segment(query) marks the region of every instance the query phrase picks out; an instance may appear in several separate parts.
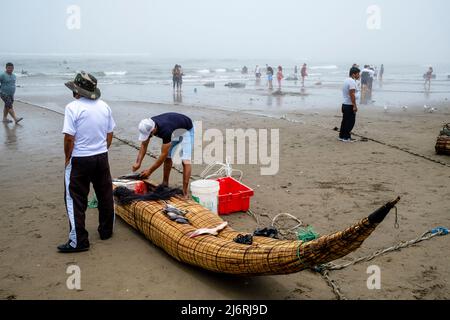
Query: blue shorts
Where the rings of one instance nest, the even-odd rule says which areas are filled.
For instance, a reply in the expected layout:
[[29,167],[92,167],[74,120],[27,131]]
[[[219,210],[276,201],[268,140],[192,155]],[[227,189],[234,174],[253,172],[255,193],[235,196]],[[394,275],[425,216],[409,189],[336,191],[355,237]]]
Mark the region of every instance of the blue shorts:
[[192,152],[194,145],[194,126],[191,130],[187,131],[182,135],[176,138],[176,140],[172,140],[170,150],[169,148],[169,153],[168,158],[173,158],[178,145],[182,146],[181,147],[181,160],[186,160],[191,161],[192,159]]
[[273,79],[273,75],[268,75],[268,81],[272,81]]

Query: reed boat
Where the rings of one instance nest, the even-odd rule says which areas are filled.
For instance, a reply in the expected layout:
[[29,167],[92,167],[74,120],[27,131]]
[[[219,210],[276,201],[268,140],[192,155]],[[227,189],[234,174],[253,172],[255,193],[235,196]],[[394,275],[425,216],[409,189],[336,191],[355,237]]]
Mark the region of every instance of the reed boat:
[[[241,233],[228,226],[217,235],[203,235],[193,238],[188,235],[200,228],[214,228],[224,222],[220,217],[194,201],[175,196],[166,201],[138,201],[125,205],[115,204],[115,213],[132,227],[140,232],[155,245],[161,248],[168,254],[179,261],[214,272],[239,275],[278,275],[295,273],[312,267],[321,265],[343,257],[358,249],[384,219],[401,198],[389,202],[377,210],[346,229],[329,234],[309,242],[304,242],[296,240],[283,240],[254,236],[252,245],[236,243],[232,240]],[[185,217],[189,220],[189,224],[180,224],[169,219],[163,212],[166,202],[182,210],[187,211]],[[146,181],[148,188],[156,188],[150,181]]]

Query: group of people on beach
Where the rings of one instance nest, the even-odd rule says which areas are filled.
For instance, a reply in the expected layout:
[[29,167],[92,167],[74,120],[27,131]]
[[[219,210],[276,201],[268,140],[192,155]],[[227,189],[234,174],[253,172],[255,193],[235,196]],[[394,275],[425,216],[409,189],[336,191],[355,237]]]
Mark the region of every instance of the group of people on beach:
[[[267,83],[269,90],[273,90],[273,78],[275,74],[273,69],[270,65],[266,64],[266,69]],[[276,77],[278,84],[278,90],[282,90],[281,89],[282,80],[285,78],[283,72],[283,68],[280,64],[277,69]],[[308,75],[307,70],[307,65],[308,64],[304,63],[301,69],[302,87],[304,87],[305,79]],[[254,71],[256,80],[259,81],[262,75],[260,66],[258,65],[257,64]],[[296,65],[294,68],[294,75],[295,79],[298,79],[298,69]]]
[[[373,87],[374,81],[379,80],[380,82],[380,86],[383,80],[384,72],[384,64],[383,63],[378,71],[377,66],[365,65],[361,71],[360,76],[360,88],[361,86],[360,95],[360,104],[364,105],[372,102],[372,97]],[[355,64],[351,67],[355,67],[359,69],[359,65]]]

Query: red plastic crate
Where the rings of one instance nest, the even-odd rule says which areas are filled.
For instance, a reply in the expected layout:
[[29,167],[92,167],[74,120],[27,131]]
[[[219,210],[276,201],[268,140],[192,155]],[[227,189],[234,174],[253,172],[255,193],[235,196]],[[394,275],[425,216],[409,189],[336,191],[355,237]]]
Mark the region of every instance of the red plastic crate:
[[249,209],[250,205],[250,197],[254,196],[254,191],[250,188],[231,177],[227,177],[223,178],[217,179],[220,185],[218,200],[218,211],[220,215],[225,215],[241,211],[245,212]]

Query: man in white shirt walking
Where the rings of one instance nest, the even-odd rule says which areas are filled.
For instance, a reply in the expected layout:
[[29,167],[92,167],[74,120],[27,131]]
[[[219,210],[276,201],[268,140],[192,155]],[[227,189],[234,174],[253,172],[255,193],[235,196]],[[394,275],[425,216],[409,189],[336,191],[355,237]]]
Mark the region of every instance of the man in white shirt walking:
[[65,109],[64,127],[62,131],[64,135],[65,169],[65,201],[70,227],[69,239],[67,243],[58,246],[58,250],[64,253],[85,251],[89,249],[88,233],[85,227],[85,213],[87,206],[90,183],[92,183],[98,200],[99,220],[98,231],[102,240],[106,240],[112,236],[114,220],[114,211],[111,174],[108,159],[108,150],[111,144],[115,125],[110,107],[100,99],[101,92],[97,87],[97,80],[93,76],[82,71],[76,76],[74,81],[67,82],[65,85],[73,92],[73,96],[76,100],[68,104]]
[[355,141],[351,138],[351,132],[355,124],[356,118],[356,114],[358,110],[356,102],[357,98],[357,90],[358,90],[356,82],[360,77],[360,69],[356,67],[352,67],[349,73],[349,77],[345,80],[343,88],[343,100],[342,109],[343,117],[340,130],[339,140],[345,142],[351,142]]

